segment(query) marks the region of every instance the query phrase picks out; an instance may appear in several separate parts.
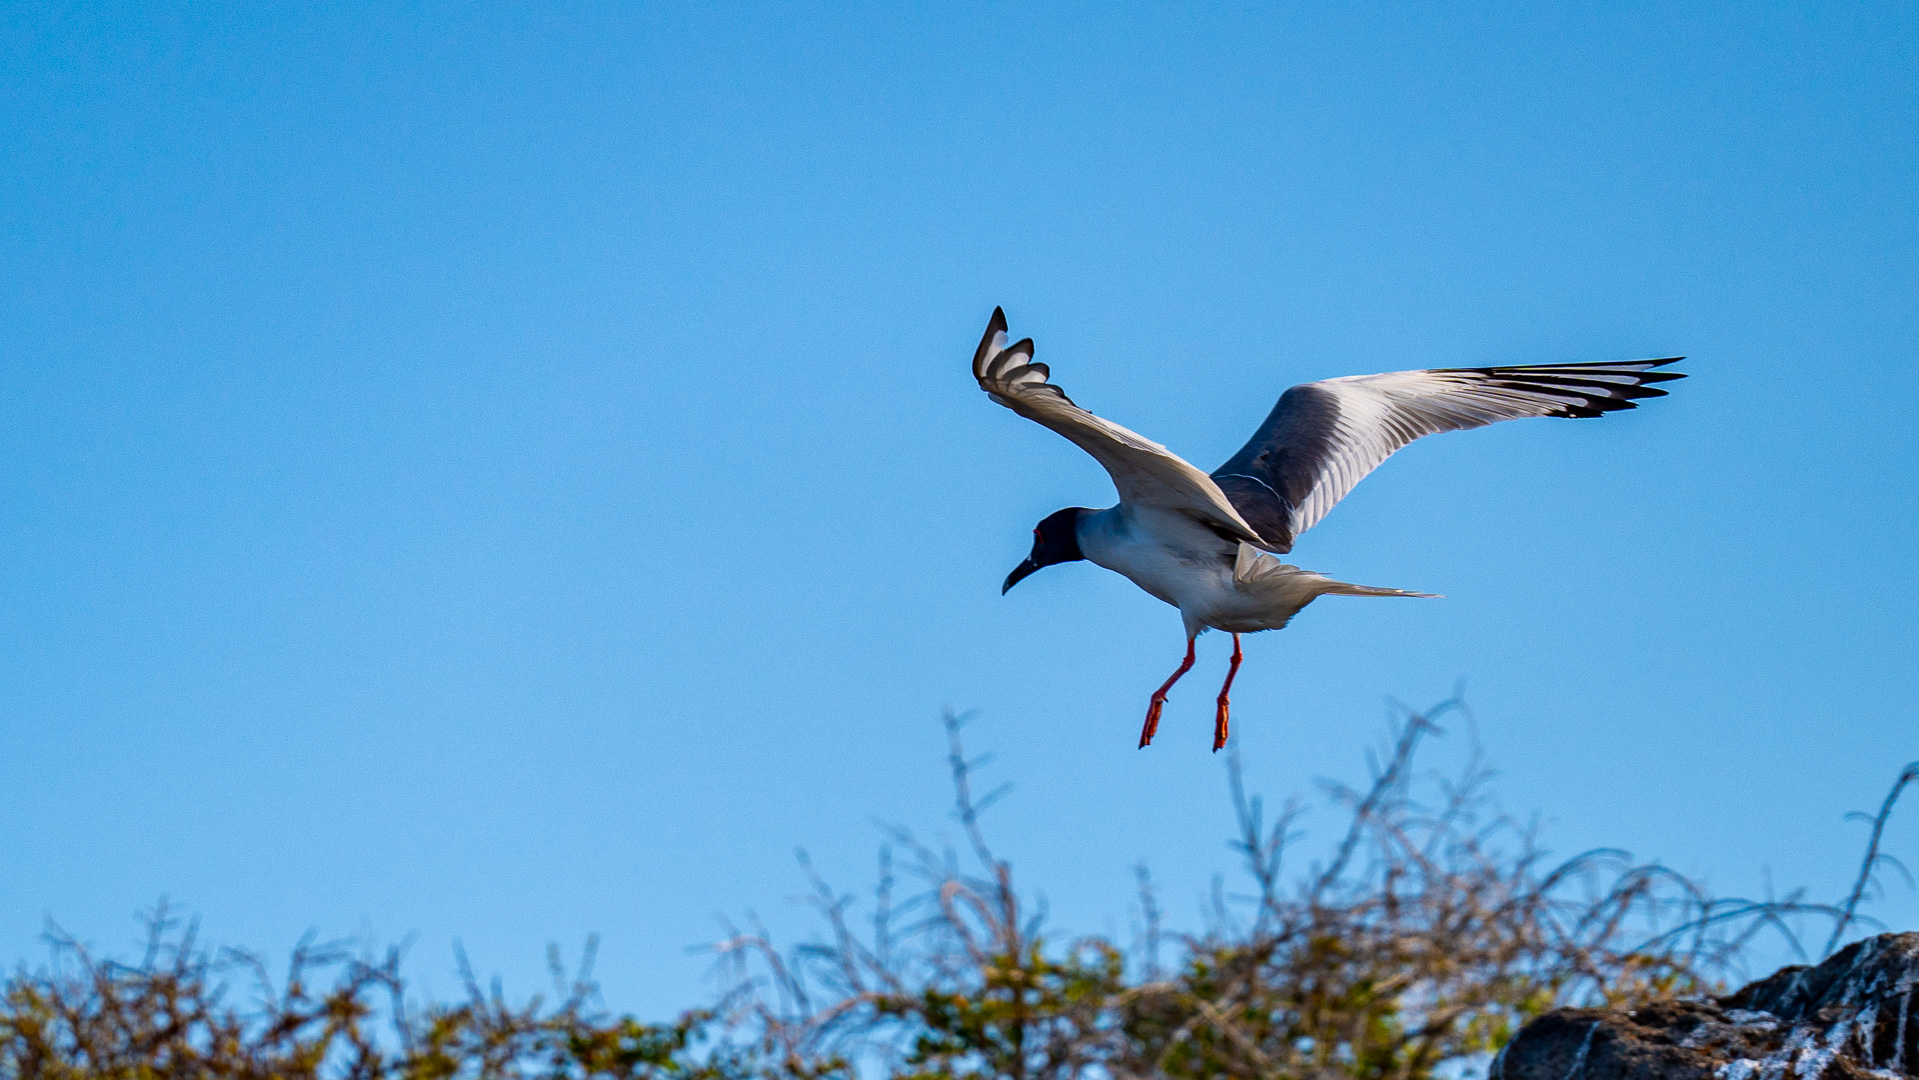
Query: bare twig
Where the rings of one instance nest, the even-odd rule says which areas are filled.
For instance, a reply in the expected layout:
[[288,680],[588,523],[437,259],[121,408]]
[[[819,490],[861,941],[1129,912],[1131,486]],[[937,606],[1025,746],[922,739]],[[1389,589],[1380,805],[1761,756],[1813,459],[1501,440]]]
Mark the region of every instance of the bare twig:
[[[1919,761],[1905,766],[1886,795],[1878,812],[1871,820],[1872,826],[1869,840],[1856,883],[1842,906],[1841,913],[1823,950],[1823,955],[1830,955],[1836,948],[1845,930],[1854,919],[1857,907],[1872,885],[1874,868],[1882,861],[1894,862],[1878,851],[1883,830],[1895,804],[1907,785],[1919,779]],[[1864,815],[1848,815],[1859,819]]]

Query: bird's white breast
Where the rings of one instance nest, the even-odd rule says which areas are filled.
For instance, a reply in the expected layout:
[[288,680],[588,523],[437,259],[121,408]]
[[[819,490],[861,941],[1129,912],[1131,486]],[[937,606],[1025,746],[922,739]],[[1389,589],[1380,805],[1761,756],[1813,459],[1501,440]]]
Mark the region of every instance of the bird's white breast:
[[1083,515],[1076,531],[1082,554],[1091,562],[1124,575],[1149,594],[1180,609],[1189,636],[1208,626],[1237,633],[1279,628],[1323,590],[1317,587],[1324,579],[1318,575],[1285,566],[1286,573],[1266,572],[1247,582],[1236,581],[1233,570],[1238,547],[1182,513],[1123,505]]
[[1211,610],[1233,593],[1232,561],[1238,548],[1181,512],[1123,505],[1081,516],[1077,534],[1082,554],[1091,562],[1124,575],[1149,594],[1186,612]]

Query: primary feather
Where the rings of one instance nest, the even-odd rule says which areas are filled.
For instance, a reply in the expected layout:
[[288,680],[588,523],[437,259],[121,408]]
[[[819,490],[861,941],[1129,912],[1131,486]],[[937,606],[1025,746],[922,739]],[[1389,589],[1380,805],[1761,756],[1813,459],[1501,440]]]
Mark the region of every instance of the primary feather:
[[1421,436],[1527,417],[1591,417],[1636,406],[1636,400],[1667,394],[1651,384],[1685,377],[1682,373],[1658,370],[1681,357],[1614,363],[1420,370],[1335,378],[1289,388],[1248,443],[1211,475],[1241,515],[1260,532],[1259,546],[1283,554],[1362,479],[1390,455]]
[[1258,542],[1261,536],[1240,514],[1211,477],[1155,442],[1080,408],[1057,386],[1050,383],[1048,366],[1033,361],[1033,342],[1028,338],[1008,345],[1004,312],[996,308],[974,358],[973,372],[979,384],[994,401],[1063,435],[1097,460],[1110,475],[1123,503],[1178,511],[1194,518],[1229,540]]

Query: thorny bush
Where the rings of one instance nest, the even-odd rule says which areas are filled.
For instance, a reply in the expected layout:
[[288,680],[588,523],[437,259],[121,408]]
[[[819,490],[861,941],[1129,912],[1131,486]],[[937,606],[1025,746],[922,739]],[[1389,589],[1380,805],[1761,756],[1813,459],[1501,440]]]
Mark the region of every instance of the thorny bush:
[[[1144,868],[1139,871],[1144,940],[1129,951],[1099,936],[1055,943],[1023,905],[1009,866],[988,845],[972,790],[974,769],[960,742],[958,717],[946,717],[957,815],[975,868],[898,830],[885,851],[868,926],[855,927],[852,902],[807,869],[828,939],[780,953],[762,932],[736,934],[720,946],[732,974],[731,1016],[756,1039],[761,1058],[801,1073],[817,1061],[869,1061],[895,1077],[1242,1077],[1413,1080],[1471,1073],[1530,1018],[1560,1005],[1623,1005],[1720,989],[1755,935],[1770,927],[1799,951],[1794,925],[1807,917],[1833,919],[1835,948],[1871,880],[1880,830],[1902,786],[1917,774],[1910,765],[1880,811],[1858,889],[1843,908],[1806,902],[1800,894],[1761,901],[1718,898],[1671,869],[1601,849],[1556,862],[1541,848],[1536,829],[1497,811],[1486,790],[1491,775],[1475,752],[1458,777],[1415,778],[1415,753],[1443,716],[1465,710],[1458,699],[1398,719],[1363,791],[1328,784],[1328,801],[1345,817],[1339,840],[1322,862],[1290,874],[1284,866],[1303,808],[1291,802],[1269,822],[1261,799],[1247,795],[1236,756],[1227,763],[1238,834],[1232,842],[1252,887],[1250,896],[1230,898],[1216,881],[1206,931],[1174,938],[1179,959],[1162,970],[1160,908]],[[919,888],[898,902],[893,851],[903,851]]]
[[[690,1045],[713,1014],[691,1011],[674,1024],[654,1025],[611,1015],[599,1006],[591,976],[591,942],[575,977],[567,978],[555,950],[549,954],[558,993],[551,1007],[539,996],[517,1007],[506,1002],[498,984],[483,992],[461,956],[467,1001],[409,1009],[395,949],[375,963],[341,948],[304,941],[292,953],[285,979],[276,984],[266,965],[255,955],[230,950],[216,954],[197,945],[195,928],[171,918],[163,905],[149,920],[148,949],[136,965],[100,959],[73,938],[55,933],[53,965],[10,978],[0,999],[0,1077],[23,1080],[159,1080],[165,1078],[272,1080],[326,1077],[425,1080],[486,1077],[677,1078],[715,1080],[752,1075],[721,1051],[694,1057]],[[234,1002],[234,977],[251,992]]]
[[[1844,905],[1718,899],[1671,870],[1604,849],[1553,862],[1533,829],[1495,811],[1477,755],[1454,779],[1414,777],[1415,753],[1457,701],[1397,721],[1364,790],[1329,785],[1326,800],[1344,816],[1338,839],[1319,863],[1294,870],[1285,863],[1302,817],[1296,802],[1268,820],[1260,798],[1246,794],[1237,758],[1229,759],[1230,792],[1249,895],[1229,896],[1217,880],[1203,932],[1167,934],[1150,878],[1139,870],[1142,938],[1129,949],[1104,938],[1053,939],[1016,889],[1010,867],[989,847],[979,816],[1000,792],[977,799],[957,717],[946,717],[956,812],[971,863],[896,829],[884,848],[871,910],[856,924],[854,899],[829,887],[802,858],[827,937],[783,952],[757,926],[716,946],[728,989],[715,1005],[657,1025],[610,1013],[591,982],[592,945],[572,976],[551,953],[555,995],[512,1005],[496,984],[483,990],[461,958],[466,1000],[451,1004],[409,1002],[396,949],[375,957],[303,941],[279,982],[256,955],[199,947],[193,927],[157,912],[144,958],[129,965],[101,958],[56,932],[51,965],[14,974],[0,993],[0,1080],[353,1077],[374,1080],[484,1078],[822,1078],[1270,1077],[1291,1080],[1417,1080],[1466,1074],[1530,1018],[1559,1004],[1630,1004],[1720,988],[1754,934],[1771,927],[1798,948],[1793,926],[1806,916],[1832,918],[1831,952],[1873,888],[1883,824],[1919,765],[1909,766],[1879,809],[1858,884]],[[1165,938],[1177,956],[1162,967]]]

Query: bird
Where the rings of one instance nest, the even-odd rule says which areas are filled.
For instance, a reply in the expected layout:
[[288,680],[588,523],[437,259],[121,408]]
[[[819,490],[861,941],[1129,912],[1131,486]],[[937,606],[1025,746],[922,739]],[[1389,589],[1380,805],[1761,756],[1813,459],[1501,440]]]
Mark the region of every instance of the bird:
[[1338,377],[1298,385],[1286,390],[1245,446],[1209,475],[1161,445],[1079,407],[1052,381],[1049,366],[1035,361],[1031,338],[1008,344],[1006,315],[996,306],[974,357],[972,374],[991,400],[1062,435],[1093,457],[1110,475],[1120,502],[1104,509],[1071,506],[1048,515],[1035,526],[1030,554],[1005,578],[1001,594],[1044,567],[1084,560],[1124,575],[1146,593],[1179,609],[1186,638],[1185,658],[1150,698],[1138,747],[1152,743],[1171,688],[1193,667],[1197,635],[1211,628],[1231,634],[1233,646],[1227,675],[1216,700],[1213,751],[1229,740],[1230,691],[1242,661],[1241,634],[1281,629],[1304,607],[1324,595],[1436,598],[1434,594],[1350,584],[1279,560],[1296,541],[1384,459],[1422,436],[1528,417],[1589,418],[1636,407],[1639,401],[1668,394],[1655,384],[1687,377],[1665,368],[1685,357],[1598,363],[1427,369]]

